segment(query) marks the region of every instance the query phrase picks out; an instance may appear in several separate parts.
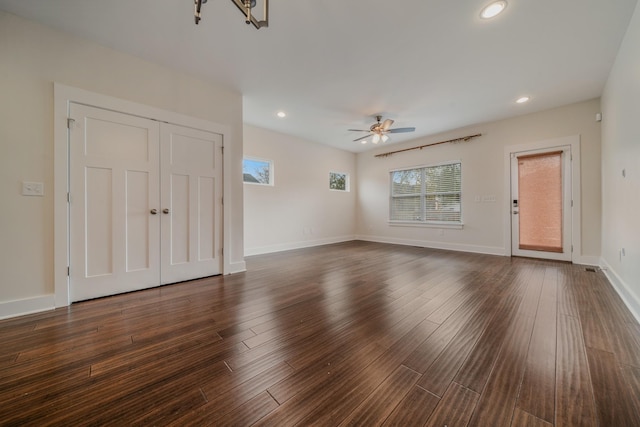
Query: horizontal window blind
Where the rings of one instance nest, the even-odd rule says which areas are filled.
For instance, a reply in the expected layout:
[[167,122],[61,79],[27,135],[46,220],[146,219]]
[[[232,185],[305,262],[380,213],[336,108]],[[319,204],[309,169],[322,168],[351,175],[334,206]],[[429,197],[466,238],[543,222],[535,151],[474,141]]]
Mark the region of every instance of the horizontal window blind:
[[391,186],[390,221],[426,223],[430,222],[461,223],[461,162],[455,162],[441,165],[393,171],[391,173]]

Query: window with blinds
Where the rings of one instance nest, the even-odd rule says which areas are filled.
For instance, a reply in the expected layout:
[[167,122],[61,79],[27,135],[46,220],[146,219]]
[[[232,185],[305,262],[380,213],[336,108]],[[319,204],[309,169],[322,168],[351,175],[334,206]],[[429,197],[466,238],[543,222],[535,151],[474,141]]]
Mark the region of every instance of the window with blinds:
[[413,169],[395,170],[390,173],[391,188],[390,195],[390,221],[402,222],[448,224],[461,224],[462,220],[461,213],[461,162],[444,164]]

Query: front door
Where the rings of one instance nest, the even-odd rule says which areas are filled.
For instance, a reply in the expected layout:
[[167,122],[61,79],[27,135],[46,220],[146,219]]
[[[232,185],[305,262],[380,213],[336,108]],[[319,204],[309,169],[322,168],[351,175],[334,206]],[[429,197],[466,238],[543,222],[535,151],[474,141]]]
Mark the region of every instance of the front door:
[[512,229],[512,255],[569,261],[571,260],[571,156],[570,147],[558,147],[549,149],[511,153],[511,207]]

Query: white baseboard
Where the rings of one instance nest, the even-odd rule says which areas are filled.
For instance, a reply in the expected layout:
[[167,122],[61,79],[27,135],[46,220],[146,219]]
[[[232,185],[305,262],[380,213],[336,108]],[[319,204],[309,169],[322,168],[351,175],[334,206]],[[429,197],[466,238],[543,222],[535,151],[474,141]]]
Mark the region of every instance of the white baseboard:
[[386,243],[437,249],[450,250],[454,251],[476,253],[502,256],[506,256],[506,252],[504,248],[500,247],[494,247],[474,245],[419,240],[393,238],[367,235],[358,235],[355,239],[366,241],[381,243]]
[[631,291],[629,286],[625,282],[605,260],[601,259],[599,264],[611,284],[621,298],[636,320],[640,323],[640,299]]
[[600,266],[601,258],[597,256],[581,256],[577,259],[573,261],[574,264],[592,266]]
[[4,302],[0,302],[0,319],[4,319],[54,309],[55,307],[55,299],[53,294],[51,295],[47,295],[10,301]]
[[306,248],[330,244],[346,242],[356,240],[355,236],[342,236],[340,237],[327,238],[321,239],[286,243],[261,247],[251,248],[245,248],[245,256],[259,255],[264,254],[273,253],[290,250]]
[[229,271],[225,272],[225,274],[233,274],[242,272],[246,271],[246,264],[245,260],[240,262],[233,262],[229,264]]

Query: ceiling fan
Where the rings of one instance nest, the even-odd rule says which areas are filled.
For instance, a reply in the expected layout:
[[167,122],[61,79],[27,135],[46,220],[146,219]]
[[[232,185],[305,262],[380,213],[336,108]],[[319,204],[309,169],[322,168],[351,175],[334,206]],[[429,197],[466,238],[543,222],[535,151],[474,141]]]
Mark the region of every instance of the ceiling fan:
[[353,129],[348,129],[348,131],[365,132],[370,133],[353,141],[362,141],[363,144],[367,142],[366,140],[369,136],[373,136],[372,143],[376,144],[381,141],[385,142],[390,138],[386,135],[389,133],[406,133],[415,131],[415,127],[396,128],[392,129],[390,128],[394,121],[390,119],[387,119],[381,122],[383,116],[377,115],[376,118],[377,122],[371,126],[369,130]]

